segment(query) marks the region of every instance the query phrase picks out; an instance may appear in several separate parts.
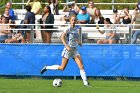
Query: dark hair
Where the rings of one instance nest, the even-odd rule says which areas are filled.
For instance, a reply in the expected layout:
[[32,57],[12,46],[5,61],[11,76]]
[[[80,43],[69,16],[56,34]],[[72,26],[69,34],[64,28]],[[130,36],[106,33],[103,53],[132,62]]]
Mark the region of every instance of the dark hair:
[[2,18],[6,18],[3,14],[1,17],[2,20]]
[[44,6],[48,9],[49,9],[49,13],[51,14],[51,9],[49,5]]
[[140,3],[139,1],[136,5],[136,9],[135,7],[136,10],[140,10],[140,5],[139,7]]
[[[15,24],[15,21],[13,20],[9,23],[11,24]],[[10,25],[11,29],[12,28],[16,27],[16,25]]]
[[31,6],[27,5],[26,8],[26,9],[29,13],[31,10]]
[[111,24],[112,24],[112,21],[111,23],[110,18],[106,18],[103,20],[105,20]]

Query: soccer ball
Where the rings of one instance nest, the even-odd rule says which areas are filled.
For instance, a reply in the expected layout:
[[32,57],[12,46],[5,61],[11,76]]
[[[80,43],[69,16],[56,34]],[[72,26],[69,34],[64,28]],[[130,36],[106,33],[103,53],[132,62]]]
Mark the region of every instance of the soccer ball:
[[60,79],[54,79],[53,82],[53,86],[56,87],[61,87],[62,85],[62,80]]

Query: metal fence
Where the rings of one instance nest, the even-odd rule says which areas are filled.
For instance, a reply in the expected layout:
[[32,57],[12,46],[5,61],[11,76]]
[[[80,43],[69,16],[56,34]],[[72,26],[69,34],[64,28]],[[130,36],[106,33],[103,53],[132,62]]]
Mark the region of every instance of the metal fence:
[[[120,44],[131,44],[131,36],[133,31],[136,31],[140,29],[136,29],[132,28],[136,25],[140,25],[138,24],[109,24],[115,26],[115,28],[113,29],[104,29],[104,24],[98,24],[99,28],[99,29],[96,28],[97,24],[75,24],[80,26],[82,27],[82,31],[81,38],[82,36],[81,42],[84,43],[91,43],[96,44],[96,41],[99,39],[105,39],[106,35],[104,33],[103,35],[97,30],[102,30],[100,31],[107,30],[116,30],[116,34],[117,34],[119,40],[121,41]],[[18,30],[23,31],[27,32],[25,31],[30,31],[30,38],[31,36],[30,41],[32,43],[42,43],[41,31],[51,31],[53,32],[52,37],[52,42],[50,43],[61,43],[60,37],[62,32],[65,30],[66,26],[70,25],[69,24],[3,24],[6,25],[16,25],[21,26],[19,25],[25,26],[23,25],[27,26],[27,25],[31,27],[29,28],[13,28],[9,30]],[[41,29],[40,26],[42,25],[51,25],[52,27],[52,25],[55,27],[52,29]],[[34,36],[36,32],[37,37],[35,39]],[[139,43],[139,39],[138,37],[138,41]]]
[[[93,4],[98,5],[111,5],[112,9],[114,9],[116,5],[136,5],[138,3],[115,3],[114,0],[111,1],[113,2],[107,3],[102,2],[96,3]],[[18,3],[14,2],[11,4],[16,5],[22,5],[22,9],[26,8],[23,6],[26,5],[26,2],[24,2]],[[88,5],[88,3],[75,3],[78,5]],[[67,3],[58,3],[61,5],[65,5]],[[47,3],[42,3],[42,5],[45,5],[49,3]]]

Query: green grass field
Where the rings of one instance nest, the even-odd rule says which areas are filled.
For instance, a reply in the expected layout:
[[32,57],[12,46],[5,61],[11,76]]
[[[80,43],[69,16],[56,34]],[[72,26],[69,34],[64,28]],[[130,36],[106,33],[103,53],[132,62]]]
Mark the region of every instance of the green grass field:
[[82,81],[80,80],[63,80],[62,79],[63,83],[62,87],[53,87],[52,84],[53,80],[49,80],[33,79],[0,79],[0,93],[140,93],[140,81],[106,81],[102,80],[102,81],[95,80],[91,80],[89,81],[92,86],[93,87],[86,87],[82,85]]

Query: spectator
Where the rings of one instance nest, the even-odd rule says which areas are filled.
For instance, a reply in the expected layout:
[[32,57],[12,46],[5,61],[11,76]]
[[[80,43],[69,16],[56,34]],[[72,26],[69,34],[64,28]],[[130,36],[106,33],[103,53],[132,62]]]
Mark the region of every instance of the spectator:
[[6,8],[10,9],[9,10],[9,14],[12,18],[12,20],[15,20],[15,17],[14,12],[12,8],[12,3],[11,2],[7,2],[6,4]]
[[[15,25],[10,25],[10,28],[12,33],[11,32],[12,36],[12,37],[5,40],[5,43],[20,43],[18,42],[22,43],[25,43],[25,40],[22,35],[19,31],[15,30],[17,28],[17,26]],[[11,21],[11,23],[9,24],[15,24],[15,21]],[[13,28],[14,30],[12,30]]]
[[[123,21],[120,23],[125,24],[131,24],[132,16],[133,15],[129,14],[129,9],[128,8],[124,8],[120,13],[119,18],[119,20]],[[129,33],[127,34],[125,34],[125,36],[127,40],[128,43],[129,37]],[[124,35],[124,33],[120,33],[121,36],[121,34]],[[129,27],[128,25],[127,27]],[[123,13],[123,14],[122,15],[122,13]],[[125,26],[125,25],[124,24],[124,26]]]
[[[134,14],[133,12],[134,16],[132,20],[132,24],[140,24],[140,1],[137,5],[137,6],[134,10]],[[135,25],[134,28],[135,29],[139,29],[139,30],[133,30],[132,33],[131,42],[132,44],[136,44],[138,36],[140,35],[140,30],[140,26],[139,25]]]
[[[131,22],[132,16],[133,15],[129,14],[129,9],[127,8],[125,8],[120,12],[119,19],[122,19],[122,23],[125,24],[130,24]],[[122,12],[124,12],[124,15],[122,15]]]
[[3,43],[4,43],[5,40],[8,39],[8,34],[12,33],[10,32],[10,28],[9,25],[5,25],[3,24],[7,24],[6,21],[6,17],[5,16],[1,16],[1,20],[0,31],[0,42]]
[[90,19],[90,17],[88,13],[87,14],[87,10],[86,6],[82,6],[81,11],[82,12],[77,15],[77,22],[80,24],[85,24],[89,23]]
[[94,2],[93,1],[89,1],[87,11],[90,16],[93,17],[95,13],[96,8],[97,9],[94,5]]
[[91,23],[96,24],[104,24],[104,18],[101,13],[100,10],[101,9],[96,9],[95,12],[94,16],[92,16]]
[[57,15],[59,14],[58,11],[59,13],[58,8],[58,0],[48,0],[49,5],[51,9],[52,14]]
[[66,23],[70,21],[69,20],[70,16],[74,14],[77,15],[78,14],[80,9],[79,8],[75,2],[67,2],[63,9],[63,12],[69,12],[67,16],[66,14],[64,17],[64,21],[65,19]]
[[[41,19],[40,22],[40,23],[47,24],[54,24],[54,16],[51,12],[50,6],[45,6],[44,9],[44,14],[43,14]],[[51,43],[51,39],[52,35],[53,32],[48,30],[44,31],[45,30],[41,31],[42,37],[43,42],[46,43]],[[52,29],[53,27],[53,25],[44,25],[42,26],[41,27],[41,28],[46,29]]]
[[70,10],[74,10],[77,14],[80,10],[80,9],[77,5],[75,1],[71,2],[67,2],[63,9],[63,12],[69,12]]
[[12,18],[9,13],[9,9],[7,8],[6,7],[3,15],[3,17],[4,15],[6,19],[6,23],[10,23],[12,19]]
[[[24,22],[26,24],[35,24],[35,15],[32,11],[31,13],[31,6],[26,6],[26,11],[27,11],[25,15]],[[26,32],[26,42],[28,42],[29,44],[30,40],[30,31],[28,29]],[[27,28],[30,29],[31,27],[31,25],[28,25]]]
[[[97,44],[109,44],[107,43],[111,44],[116,42],[116,37],[115,39],[116,33],[116,31],[114,30],[105,30],[103,31],[97,30],[102,34],[106,33],[106,38],[105,39],[101,39],[97,41]],[[104,29],[114,29],[114,26],[113,26],[109,24],[113,24],[112,23],[109,18],[105,18],[104,22],[105,24]],[[99,27],[96,28],[99,29]]]
[[37,0],[34,0],[32,3],[31,0],[28,0],[26,5],[30,5],[32,7],[31,12],[34,12],[35,15],[39,14],[42,7],[41,3]]
[[113,10],[113,14],[110,18],[111,22],[114,24],[119,24],[120,22],[119,18],[118,11],[115,7]]

